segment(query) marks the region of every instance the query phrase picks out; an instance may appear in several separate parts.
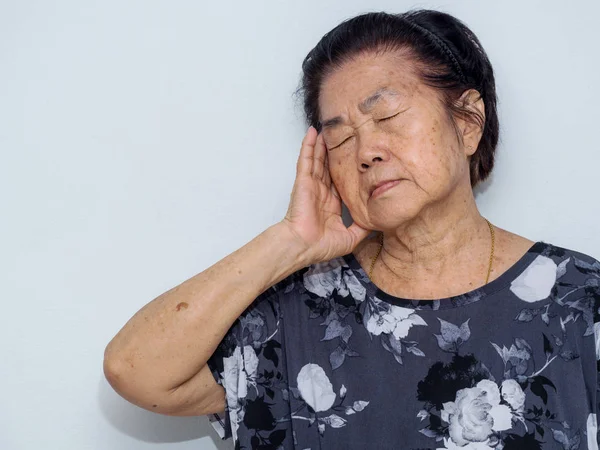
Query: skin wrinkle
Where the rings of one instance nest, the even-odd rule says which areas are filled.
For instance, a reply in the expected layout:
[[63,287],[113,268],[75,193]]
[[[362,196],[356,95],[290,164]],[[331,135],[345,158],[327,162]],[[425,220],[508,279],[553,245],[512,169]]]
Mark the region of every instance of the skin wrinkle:
[[[355,137],[358,130],[368,123],[375,122],[384,118],[392,117],[405,113],[411,108],[409,107],[398,111],[399,106],[392,108],[385,114],[379,114],[380,118],[369,117],[359,125],[354,126],[350,125],[345,126],[353,128],[353,133],[348,136],[341,134],[341,138],[339,134],[337,138],[332,140],[339,143],[332,144],[327,142],[327,141],[333,139],[326,137],[335,133],[331,131],[323,131],[323,135],[325,139],[325,143],[328,150],[333,150],[343,144],[345,140]],[[335,118],[330,120],[330,122],[336,121],[336,125],[330,125],[330,130],[343,124],[343,120],[340,116]],[[380,99],[385,97],[381,94]],[[361,109],[361,105],[358,106],[359,110]]]
[[[474,152],[481,137],[481,127],[457,117],[457,127],[441,101],[441,95],[433,88],[425,85],[410,68],[410,62],[395,55],[365,55],[345,63],[324,79],[319,97],[320,117],[342,118],[348,124],[361,124],[353,127],[353,138],[327,152],[332,180],[355,221],[366,229],[384,231],[384,247],[378,260],[381,270],[375,272],[377,281],[392,291],[413,294],[418,298],[437,297],[431,289],[433,284],[449,291],[465,292],[464,287],[473,285],[472,274],[482,274],[485,281],[490,241],[488,225],[477,211],[469,178],[468,156]],[[369,198],[369,186],[383,179],[402,179],[399,184],[376,198]],[[384,87],[399,93],[405,113],[380,123],[376,120],[396,113],[401,105],[391,108],[389,97],[381,93]],[[377,248],[368,242],[355,251],[358,261],[366,261]],[[366,113],[357,106],[366,99],[375,98],[372,110]],[[330,148],[332,136],[331,129],[323,129],[323,135]],[[480,100],[471,107],[484,109]],[[502,242],[503,234],[499,231],[497,241]],[[462,133],[462,141],[455,131]]]
[[[358,107],[359,111],[364,114],[368,114],[375,107],[379,101],[388,97],[394,97],[399,95],[398,92],[386,86],[380,88],[373,94],[359,104]],[[337,116],[333,118],[329,119],[322,122],[322,129],[333,128],[344,123],[343,116]]]
[[363,103],[359,104],[359,109],[363,114],[367,114],[372,111],[372,110],[382,98],[387,97],[394,97],[400,94],[387,86],[381,88],[374,94],[366,100]]

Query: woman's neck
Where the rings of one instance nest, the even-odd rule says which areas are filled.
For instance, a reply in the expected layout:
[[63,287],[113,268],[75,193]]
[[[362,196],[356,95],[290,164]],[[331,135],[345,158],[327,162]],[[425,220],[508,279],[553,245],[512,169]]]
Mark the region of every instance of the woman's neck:
[[490,243],[490,233],[487,223],[478,210],[474,202],[470,204],[465,202],[465,207],[444,212],[428,210],[424,212],[417,218],[393,231],[384,231],[384,246],[383,251],[387,256],[389,264],[404,266],[408,265],[430,269],[439,265],[440,261],[453,259],[463,251],[468,250],[470,254],[473,249],[483,245],[487,248]]
[[384,232],[384,241],[382,250],[375,264],[373,275],[374,281],[387,291],[402,292],[404,297],[415,298],[438,298],[452,292],[463,293],[484,283],[489,265],[491,244],[491,236],[488,224],[478,211],[473,197],[454,202],[446,200],[443,204],[443,209],[431,207],[409,223],[404,224],[396,230]]

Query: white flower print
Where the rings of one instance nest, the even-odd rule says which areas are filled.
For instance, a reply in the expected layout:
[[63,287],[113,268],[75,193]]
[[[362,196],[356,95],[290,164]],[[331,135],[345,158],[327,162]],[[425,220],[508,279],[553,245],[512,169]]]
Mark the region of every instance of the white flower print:
[[595,344],[596,356],[597,360],[600,360],[600,322],[596,322],[595,324],[594,322],[593,328],[595,339]]
[[297,385],[301,396],[312,409],[317,412],[329,410],[334,403],[336,396],[331,383],[324,370],[318,365],[309,363],[302,367],[297,377]]
[[558,267],[552,259],[540,254],[511,284],[510,289],[514,294],[522,300],[528,302],[534,302],[547,298],[556,282]]
[[233,386],[232,392],[236,398],[241,399],[247,397],[247,389],[248,385],[255,385],[255,382],[259,361],[254,349],[249,345],[242,348],[236,347],[232,356],[223,359],[224,371],[224,380],[228,387]]
[[338,291],[342,296],[346,296],[348,292],[355,299],[359,301],[364,301],[366,294],[366,289],[354,275],[350,270],[344,270],[342,276],[343,282]]
[[232,428],[232,437],[237,440],[237,430],[240,422],[243,418],[244,409],[240,408],[239,401],[247,396],[248,384],[255,386],[255,382],[259,361],[254,349],[250,346],[244,346],[243,349],[236,347],[233,353],[230,357],[223,358],[223,364],[224,370],[221,376],[226,394],[226,400],[230,415],[230,420]]
[[598,444],[597,429],[597,417],[595,413],[588,414],[587,425],[587,432],[588,450],[599,450]]
[[[291,413],[291,419],[304,420],[309,421],[311,425],[316,421],[319,434],[323,436],[327,425],[333,428],[341,428],[347,425],[348,420],[339,415],[344,414],[347,416],[353,415],[364,410],[369,403],[368,401],[356,400],[352,403],[343,404],[347,399],[347,388],[342,384],[339,393],[339,400],[336,404],[336,395],[333,389],[333,386],[322,367],[317,364],[310,363],[303,366],[297,376],[297,389],[292,390],[293,395],[298,399],[302,399],[312,410],[307,417],[296,413],[302,409],[304,405],[300,407],[297,411]],[[330,410],[327,416],[322,412]]]
[[511,407],[513,411],[520,414],[524,411],[525,398],[525,394],[520,386],[516,380],[512,379],[507,379],[502,382],[501,389],[502,397]]
[[366,325],[367,330],[373,335],[388,334],[393,334],[396,339],[401,339],[406,337],[410,329],[413,325],[427,326],[426,322],[412,309],[400,307],[388,304],[374,297],[372,310],[369,315]]
[[366,290],[356,277],[348,270],[342,270],[344,263],[341,258],[336,258],[329,261],[322,262],[311,266],[304,276],[304,286],[306,290],[322,298],[325,298],[331,295],[333,291],[337,289],[338,294],[344,297],[350,295],[357,301],[365,300]]
[[462,446],[457,445],[450,439],[444,438],[444,448],[439,448],[436,450],[489,450],[493,448],[485,443],[481,442],[471,442],[466,445]]
[[441,414],[442,419],[449,424],[449,432],[452,442],[461,447],[471,443],[486,443],[493,432],[506,430],[511,428],[512,414],[508,406],[500,404],[500,392],[496,383],[489,380],[481,380],[475,387],[462,389],[457,392],[455,402],[444,402]]

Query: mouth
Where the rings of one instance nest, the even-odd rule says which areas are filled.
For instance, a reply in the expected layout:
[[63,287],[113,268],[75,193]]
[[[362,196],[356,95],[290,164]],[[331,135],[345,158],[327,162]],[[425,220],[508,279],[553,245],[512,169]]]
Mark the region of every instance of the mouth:
[[400,183],[401,179],[396,179],[398,180],[392,180],[382,181],[372,188],[370,195],[370,198],[375,198]]

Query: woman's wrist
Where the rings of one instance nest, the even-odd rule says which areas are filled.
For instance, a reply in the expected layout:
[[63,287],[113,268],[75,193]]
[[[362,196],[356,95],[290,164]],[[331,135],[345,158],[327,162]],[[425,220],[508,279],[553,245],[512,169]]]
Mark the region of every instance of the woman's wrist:
[[[313,263],[309,255],[308,248],[298,235],[294,233],[286,223],[282,221],[275,224],[268,228],[264,233],[276,244],[275,248],[276,258],[279,262],[279,265],[282,273],[289,274],[301,269]],[[281,279],[286,278],[283,275]]]

